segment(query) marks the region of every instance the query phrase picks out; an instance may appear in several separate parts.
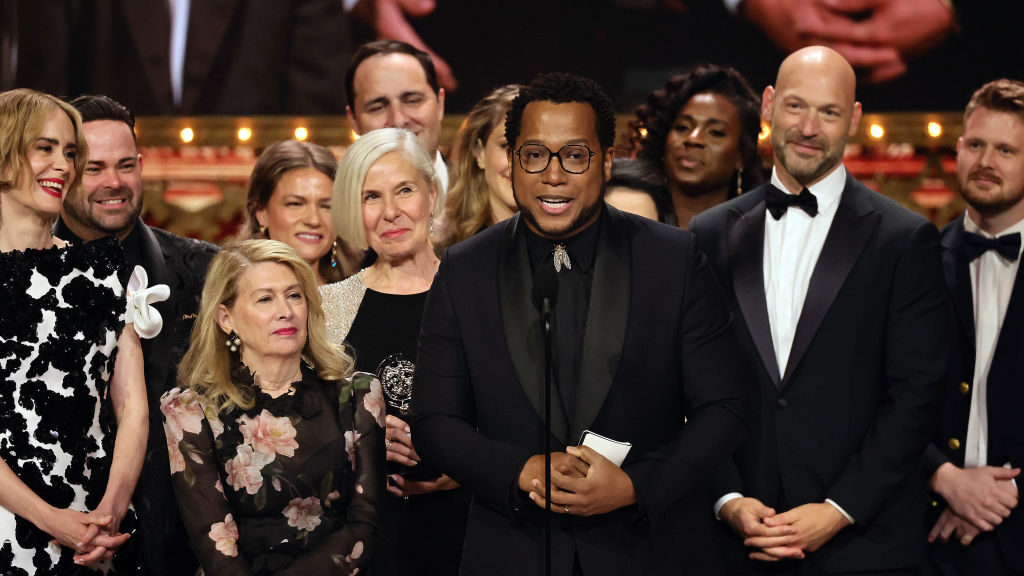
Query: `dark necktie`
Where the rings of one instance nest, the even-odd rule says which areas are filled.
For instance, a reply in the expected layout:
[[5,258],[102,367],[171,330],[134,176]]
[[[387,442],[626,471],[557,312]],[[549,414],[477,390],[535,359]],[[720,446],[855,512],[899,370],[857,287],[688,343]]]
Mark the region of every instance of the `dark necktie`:
[[767,209],[774,219],[779,220],[786,212],[790,207],[795,206],[805,211],[809,216],[813,217],[817,215],[818,211],[818,207],[817,198],[807,188],[803,188],[800,194],[795,195],[786,193],[773,186],[769,186],[767,193],[766,200]]
[[994,250],[1001,256],[1010,261],[1018,261],[1021,245],[1021,237],[1020,233],[1007,234],[996,238],[992,238],[969,232],[965,232],[964,250],[968,260],[972,261],[989,250]]

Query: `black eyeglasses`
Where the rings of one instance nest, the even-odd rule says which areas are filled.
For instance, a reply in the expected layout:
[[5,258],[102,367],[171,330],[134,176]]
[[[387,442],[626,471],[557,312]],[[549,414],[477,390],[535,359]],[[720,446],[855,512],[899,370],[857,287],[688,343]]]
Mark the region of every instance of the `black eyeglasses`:
[[573,174],[581,174],[589,170],[591,158],[595,154],[587,145],[565,145],[555,153],[542,144],[525,144],[513,153],[519,157],[519,164],[526,173],[539,173],[545,171],[548,167],[552,157],[557,157],[561,167],[564,171]]

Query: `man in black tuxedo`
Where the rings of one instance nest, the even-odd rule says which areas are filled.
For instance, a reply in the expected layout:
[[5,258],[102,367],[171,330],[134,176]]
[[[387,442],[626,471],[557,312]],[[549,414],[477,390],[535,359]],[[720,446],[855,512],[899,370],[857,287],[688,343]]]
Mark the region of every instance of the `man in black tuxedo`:
[[929,574],[994,576],[1024,573],[1024,517],[1018,509],[1020,467],[1024,461],[1024,427],[1020,425],[1024,403],[1024,358],[1020,348],[1024,340],[1024,283],[1020,279],[1021,234],[1024,230],[1024,82],[1003,79],[990,82],[974,93],[964,115],[964,131],[957,145],[957,181],[968,207],[964,215],[944,228],[941,241],[946,280],[955,308],[949,371],[943,392],[944,400],[940,427],[926,453],[926,467],[934,497],[931,518]]
[[690,226],[722,281],[736,317],[740,359],[756,369],[746,393],[751,407],[751,439],[717,477],[716,513],[739,537],[730,539],[728,558],[735,573],[808,574],[836,573],[911,574],[924,559],[924,538],[919,519],[923,513],[921,456],[932,430],[939,384],[944,376],[948,304],[943,286],[937,231],[929,222],[863,186],[847,174],[841,160],[846,139],[854,133],[862,110],[854,97],[856,76],[838,52],[815,46],[793,53],[782,62],[775,85],[763,91],[762,116],[770,124],[775,158],[771,182],[695,217]]
[[[707,564],[714,527],[707,505],[687,496],[737,447],[744,434],[744,410],[728,309],[715,277],[687,232],[616,210],[603,202],[604,185],[610,175],[615,119],[611,102],[594,82],[564,73],[539,76],[515,99],[506,122],[514,193],[520,214],[446,251],[426,303],[415,376],[413,435],[419,455],[474,492],[461,569],[464,575],[542,574],[544,569],[544,355],[540,316],[530,301],[534,274],[551,274],[558,288],[553,325],[557,382],[552,391],[552,566],[554,575],[713,574],[716,568]],[[633,445],[620,467],[591,448],[576,446],[585,429]]]
[[219,248],[206,242],[180,237],[146,225],[139,216],[142,208],[142,158],[136,145],[133,115],[122,105],[107,97],[86,95],[70,102],[82,115],[84,136],[88,145],[88,158],[80,185],[67,193],[54,233],[65,241],[82,242],[116,234],[126,254],[128,275],[139,264],[146,270],[150,286],[166,283],[170,289],[169,300],[155,304],[163,320],[163,328],[156,337],[142,341],[150,422],[147,456],[132,499],[141,525],[131,544],[141,549],[145,574],[186,574],[195,571],[198,562],[190,552],[170,482],[169,461],[159,402],[160,396],[176,384],[176,367],[187,347],[208,264]]

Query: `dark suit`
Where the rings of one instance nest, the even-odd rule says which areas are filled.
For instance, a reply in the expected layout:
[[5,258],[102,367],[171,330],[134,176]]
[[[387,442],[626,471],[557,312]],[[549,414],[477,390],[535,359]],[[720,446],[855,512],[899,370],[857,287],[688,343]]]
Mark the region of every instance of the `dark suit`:
[[340,0],[191,0],[180,106],[174,106],[170,75],[171,16],[167,0],[35,0],[21,9],[17,84],[61,95],[104,94],[114,98],[139,115],[195,114],[199,115],[342,114],[345,108],[344,76],[350,56],[348,27]]
[[[553,390],[552,450],[576,444],[585,428],[633,446],[622,467],[635,487],[638,504],[595,517],[559,516],[553,520],[553,575],[571,575],[575,560],[585,576],[716,572],[707,563],[713,520],[705,502],[685,497],[738,445],[744,433],[744,417],[728,311],[717,282],[688,233],[607,207],[606,223],[598,238],[573,421],[568,421]],[[530,303],[532,279],[523,223],[518,215],[446,250],[426,303],[415,376],[413,435],[420,455],[473,492],[461,573],[469,575],[543,574],[543,511],[518,491],[517,478],[529,456],[543,452],[543,353],[539,315]]]
[[[199,565],[190,552],[171,485],[167,447],[162,422],[159,400],[163,393],[176,385],[177,365],[186,350],[199,304],[207,267],[219,248],[206,242],[177,236],[163,230],[147,226],[139,219],[132,234],[138,234],[138,262],[129,261],[129,273],[136,264],[143,266],[149,278],[149,285],[166,284],[170,289],[169,300],[154,304],[163,319],[163,327],[157,337],[140,341],[143,354],[150,424],[146,456],[132,500],[140,520],[140,532],[131,541],[141,549],[146,575],[174,575],[190,573]],[[62,239],[73,241],[78,240],[59,218],[54,233]]]
[[[812,276],[797,327],[785,374],[780,375],[771,336],[762,269],[768,183],[694,218],[690,226],[722,282],[735,315],[741,357],[756,369],[746,393],[751,407],[751,438],[716,480],[718,496],[738,491],[780,511],[808,503],[819,503],[830,497],[856,520],[810,557],[802,571],[848,572],[911,569],[923,560],[925,534],[916,520],[923,513],[921,456],[933,427],[938,388],[945,370],[947,301],[942,284],[937,232],[934,226],[848,177],[838,207]],[[766,566],[749,560],[736,537],[729,553],[737,569],[758,571]]]
[[[950,462],[959,467],[964,467],[965,449],[975,365],[975,320],[969,261],[964,253],[964,221],[962,217],[943,228],[941,243],[946,282],[955,308],[948,376],[943,388],[943,403],[939,428],[926,452],[925,467],[929,478],[943,463]],[[1024,405],[1024,327],[1024,267],[1019,267],[987,378],[987,412],[988,416],[987,463],[991,466],[1001,466],[1009,461],[1016,468],[1024,465],[1024,427],[1021,422]],[[981,534],[972,546],[971,556],[978,554],[997,555],[1001,558],[971,558],[972,563],[988,562],[1024,574],[1024,515],[1017,507],[992,534]],[[936,560],[948,566],[954,566],[967,560],[962,546],[956,541],[946,545],[936,544],[932,551]],[[946,504],[934,495],[928,527],[934,524]]]

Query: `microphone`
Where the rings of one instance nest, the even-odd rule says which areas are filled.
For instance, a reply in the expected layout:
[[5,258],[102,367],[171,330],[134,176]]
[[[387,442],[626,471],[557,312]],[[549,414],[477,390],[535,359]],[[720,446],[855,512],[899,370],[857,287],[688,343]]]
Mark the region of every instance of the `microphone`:
[[543,262],[534,273],[533,284],[531,295],[534,306],[541,314],[545,355],[544,368],[544,428],[543,432],[544,446],[545,485],[547,497],[545,503],[545,575],[550,576],[552,572],[552,517],[550,496],[551,492],[551,480],[550,476],[551,462],[551,381],[553,368],[552,355],[551,320],[558,292],[558,281],[557,272],[552,265]]
[[[554,307],[557,299],[558,289],[558,283],[557,272],[552,265],[545,264],[541,264],[534,274],[532,291],[531,295],[534,306],[542,315],[546,314],[550,314]],[[547,300],[547,309],[545,310],[544,301]]]

